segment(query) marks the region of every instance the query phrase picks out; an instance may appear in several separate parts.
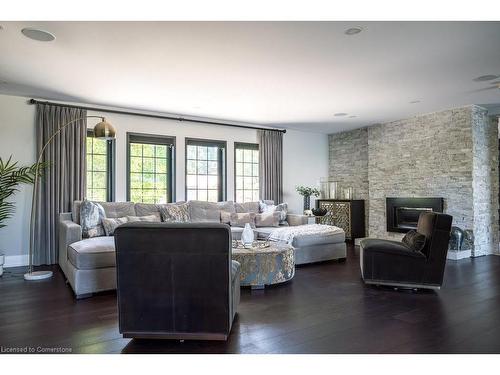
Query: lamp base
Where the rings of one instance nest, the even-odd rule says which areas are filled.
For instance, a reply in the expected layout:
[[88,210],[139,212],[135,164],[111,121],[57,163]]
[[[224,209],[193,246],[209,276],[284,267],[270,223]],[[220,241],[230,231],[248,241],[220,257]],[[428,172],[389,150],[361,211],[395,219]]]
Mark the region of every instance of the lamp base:
[[53,276],[53,272],[51,271],[37,271],[29,273],[24,274],[24,279],[28,281],[39,280],[47,279],[52,277]]

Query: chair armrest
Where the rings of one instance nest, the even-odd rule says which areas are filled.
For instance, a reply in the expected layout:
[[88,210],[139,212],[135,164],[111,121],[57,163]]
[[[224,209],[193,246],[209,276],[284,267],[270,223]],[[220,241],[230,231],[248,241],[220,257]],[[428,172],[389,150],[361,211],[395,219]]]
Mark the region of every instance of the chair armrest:
[[308,216],[300,214],[288,214],[286,219],[289,225],[292,226],[304,225],[308,223]]
[[425,255],[418,251],[414,251],[410,249],[402,243],[397,241],[386,240],[380,239],[373,239],[369,238],[361,241],[360,245],[364,253],[379,253],[395,255],[418,258],[426,259]]
[[67,247],[71,244],[82,240],[82,229],[80,225],[76,223],[71,220],[71,213],[61,213],[59,223],[59,264],[62,261],[66,261],[67,257]]

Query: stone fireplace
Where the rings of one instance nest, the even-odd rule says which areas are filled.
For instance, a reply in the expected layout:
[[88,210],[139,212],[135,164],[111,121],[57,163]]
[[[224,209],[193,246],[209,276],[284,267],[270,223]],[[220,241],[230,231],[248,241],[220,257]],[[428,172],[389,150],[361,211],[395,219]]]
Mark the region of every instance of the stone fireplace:
[[[486,110],[475,105],[436,112],[330,135],[329,176],[341,184],[354,187],[354,199],[364,199],[368,232],[366,236],[400,241],[405,232],[415,227],[421,211],[429,210],[445,212],[453,217],[453,225],[473,235],[473,257],[498,252],[499,234],[498,207],[499,201],[498,190],[498,119],[488,115]],[[406,197],[438,197],[433,201],[417,202],[415,198],[401,202]],[[393,196],[396,200],[396,207],[390,205]]]

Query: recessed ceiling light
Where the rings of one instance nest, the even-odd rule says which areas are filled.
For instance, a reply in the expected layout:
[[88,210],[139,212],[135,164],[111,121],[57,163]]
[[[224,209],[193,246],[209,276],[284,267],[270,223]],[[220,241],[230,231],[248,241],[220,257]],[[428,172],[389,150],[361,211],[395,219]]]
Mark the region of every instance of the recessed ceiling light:
[[363,29],[360,27],[353,27],[345,30],[344,33],[347,35],[355,35],[360,33]]
[[335,113],[334,116],[336,117],[340,117],[345,116],[348,114],[346,113]]
[[493,80],[499,77],[500,76],[496,75],[488,74],[490,75],[485,75],[474,78],[473,81],[480,82],[486,81]]
[[419,100],[412,100],[414,101],[410,101],[409,104],[416,104],[422,102]]
[[55,40],[55,36],[52,33],[45,31],[33,28],[25,28],[20,31],[25,35],[25,36],[33,40],[46,42]]

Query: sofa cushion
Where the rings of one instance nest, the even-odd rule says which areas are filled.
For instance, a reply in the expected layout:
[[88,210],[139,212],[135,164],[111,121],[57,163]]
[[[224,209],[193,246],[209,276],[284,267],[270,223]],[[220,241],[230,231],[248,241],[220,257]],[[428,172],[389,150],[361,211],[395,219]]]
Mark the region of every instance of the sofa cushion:
[[115,246],[114,237],[94,237],[75,242],[68,246],[68,260],[78,269],[91,269],[111,267],[115,267],[116,263],[115,256]]
[[243,203],[236,203],[234,204],[235,208],[235,212],[240,213],[249,213],[247,212],[259,213],[259,202],[247,202]]
[[[345,242],[345,231],[339,231],[333,233],[325,234],[303,235],[295,235],[291,245],[296,248],[309,246],[320,245],[325,245],[332,244],[341,243]],[[263,227],[259,228],[255,228],[258,235],[258,239],[267,240],[270,235],[273,231],[277,229],[276,227]]]
[[236,212],[232,201],[222,202],[207,202],[203,201],[191,200],[189,203],[190,214],[191,218],[191,222],[195,223],[202,222],[220,222],[221,215],[221,211],[230,212]]
[[132,216],[136,216],[140,217],[154,215],[158,218],[159,221],[161,221],[161,217],[159,209],[159,205],[154,204],[142,203],[135,203],[134,207],[135,209],[135,215],[129,215]]

